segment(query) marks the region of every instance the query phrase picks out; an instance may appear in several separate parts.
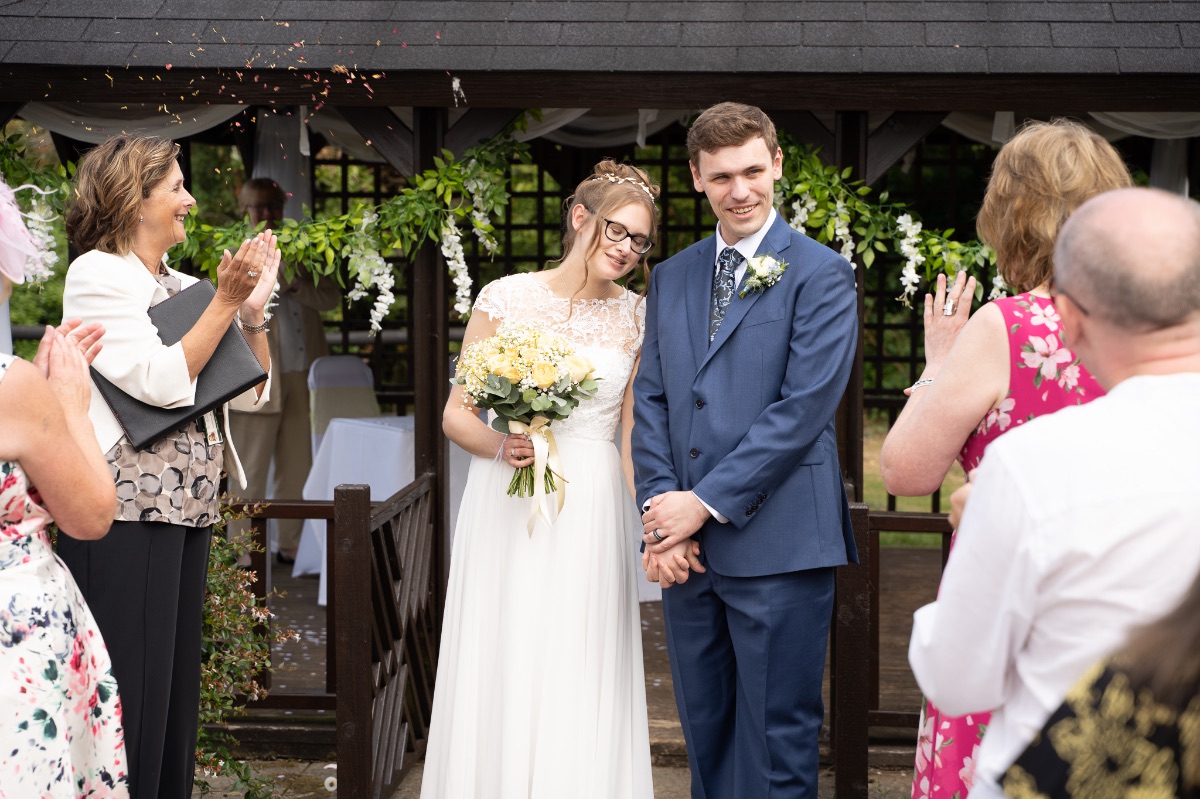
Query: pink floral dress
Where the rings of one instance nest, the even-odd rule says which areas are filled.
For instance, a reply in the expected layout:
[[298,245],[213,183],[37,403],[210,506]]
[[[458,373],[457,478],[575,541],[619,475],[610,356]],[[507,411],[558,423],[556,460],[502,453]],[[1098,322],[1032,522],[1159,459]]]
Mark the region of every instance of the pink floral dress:
[[[991,410],[967,439],[959,455],[959,462],[967,473],[978,466],[988,445],[997,437],[1031,419],[1071,405],[1081,405],[1103,395],[1104,391],[1064,344],[1060,318],[1051,301],[1028,293],[996,300],[994,304],[1001,312],[1009,335],[1010,373],[1008,394],[998,407]],[[991,716],[986,712],[962,717],[944,716],[931,702],[925,701],[921,718],[912,791],[912,799],[965,799],[973,784],[978,750]]]
[[[53,553],[46,527],[52,520],[18,462],[0,460],[0,799],[27,797],[66,799],[85,797],[124,799],[129,796],[120,704],[107,650],[94,620],[70,574]],[[14,359],[0,354],[0,380]]]

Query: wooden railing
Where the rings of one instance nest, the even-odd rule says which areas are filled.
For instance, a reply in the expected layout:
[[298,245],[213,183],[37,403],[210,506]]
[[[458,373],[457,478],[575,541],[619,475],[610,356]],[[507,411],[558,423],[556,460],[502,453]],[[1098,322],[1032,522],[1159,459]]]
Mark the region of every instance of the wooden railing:
[[[433,584],[434,533],[430,516],[437,476],[429,472],[373,508],[368,485],[337,486],[333,502],[273,502],[252,512],[252,529],[260,545],[265,541],[265,525],[268,518],[324,519],[328,521],[326,683],[324,693],[274,691],[251,707],[287,709],[335,709],[339,795],[353,799],[379,799],[392,796],[405,772],[423,755],[431,716],[440,620]],[[270,560],[263,551],[252,554],[252,567],[266,577],[255,585],[256,594],[265,598],[270,586]]]
[[337,595],[336,647],[339,659],[337,674],[337,741],[339,794],[352,799],[379,799],[393,795],[405,771],[423,755],[431,716],[440,616],[433,597],[432,572],[434,537],[430,516],[437,476],[428,472],[372,511],[369,486],[341,486],[335,491],[334,582],[332,589]]

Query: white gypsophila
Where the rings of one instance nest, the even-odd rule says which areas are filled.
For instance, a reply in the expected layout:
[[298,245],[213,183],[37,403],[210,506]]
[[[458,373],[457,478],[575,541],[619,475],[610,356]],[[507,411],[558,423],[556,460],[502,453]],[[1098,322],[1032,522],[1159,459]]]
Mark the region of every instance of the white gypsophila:
[[28,258],[25,265],[25,274],[26,282],[36,285],[43,283],[53,275],[54,267],[59,259],[57,252],[51,223],[57,216],[41,196],[32,200],[30,213],[22,215],[35,247],[36,254]]
[[852,238],[848,219],[843,219],[843,215],[847,215],[847,210],[844,204],[839,200],[836,205],[835,212],[835,237],[841,244],[840,254],[853,264],[853,257],[856,244]]
[[494,236],[485,229],[490,223],[490,212],[486,199],[490,187],[485,179],[478,177],[472,177],[464,182],[464,190],[471,199],[472,205],[471,216],[474,233],[489,255],[493,255],[498,248],[498,244]]
[[355,275],[355,284],[347,294],[348,301],[357,301],[367,296],[369,291],[376,291],[376,298],[370,313],[370,326],[373,333],[381,330],[381,323],[396,301],[393,292],[395,277],[390,266],[380,254],[381,244],[373,232],[379,214],[367,210],[358,229],[351,234],[351,253],[348,264],[349,272]]
[[905,257],[906,261],[901,273],[901,281],[903,292],[901,299],[907,303],[916,292],[919,284],[919,276],[916,268],[926,260],[919,248],[922,226],[919,221],[914,221],[909,214],[904,214],[896,219],[897,228],[905,234],[899,245],[900,253]]
[[1001,275],[997,272],[992,281],[992,287],[988,297],[989,301],[997,299],[1008,295],[1008,287]]
[[471,310],[471,280],[465,259],[465,253],[461,243],[461,233],[453,216],[448,214],[441,230],[441,252],[445,258],[456,289],[454,311],[464,318]]
[[815,199],[811,197],[809,193],[805,192],[802,196],[794,201],[791,206],[793,212],[792,217],[789,222],[790,226],[797,231],[804,232],[806,224],[811,212],[815,210],[817,204]]

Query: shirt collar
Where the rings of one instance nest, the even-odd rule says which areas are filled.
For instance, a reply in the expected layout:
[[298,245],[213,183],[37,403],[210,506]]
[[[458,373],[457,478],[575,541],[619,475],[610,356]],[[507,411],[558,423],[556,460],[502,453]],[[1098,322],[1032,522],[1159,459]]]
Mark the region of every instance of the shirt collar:
[[[768,218],[760,229],[753,234],[742,239],[736,244],[732,246],[747,260],[756,255],[761,244],[767,233],[773,225],[778,215],[776,209],[772,206]],[[721,252],[730,245],[725,242],[721,235],[719,224],[716,231],[716,256],[719,258]]]

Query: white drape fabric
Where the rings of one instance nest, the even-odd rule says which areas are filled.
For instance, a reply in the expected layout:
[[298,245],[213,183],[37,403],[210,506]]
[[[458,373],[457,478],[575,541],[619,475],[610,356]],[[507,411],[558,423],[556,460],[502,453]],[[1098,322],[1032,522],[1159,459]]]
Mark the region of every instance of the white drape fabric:
[[17,114],[31,123],[76,140],[92,143],[99,143],[114,135],[124,132],[135,132],[175,139],[191,136],[225,122],[246,110],[245,105],[186,105],[168,106],[149,104],[84,103],[50,102],[27,102]]
[[308,132],[305,128],[304,115],[300,110],[276,111],[260,108],[257,114],[254,163],[251,177],[273,179],[283,190],[287,196],[283,214],[285,218],[303,219],[303,206],[311,208],[312,198],[310,174],[310,159],[301,151],[308,147]]

